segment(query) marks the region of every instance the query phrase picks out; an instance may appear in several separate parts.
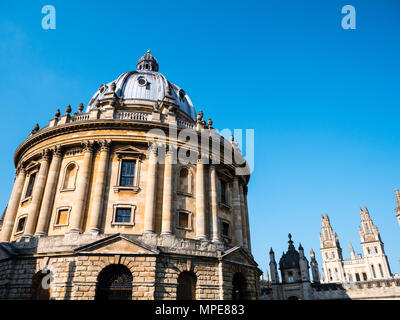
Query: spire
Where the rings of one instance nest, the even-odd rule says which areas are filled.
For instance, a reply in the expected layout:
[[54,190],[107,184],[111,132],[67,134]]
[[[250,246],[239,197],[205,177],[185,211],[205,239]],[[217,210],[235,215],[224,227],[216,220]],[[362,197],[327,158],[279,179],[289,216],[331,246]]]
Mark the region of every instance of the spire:
[[289,242],[288,250],[295,250],[295,248],[293,244],[294,242],[292,240],[292,236],[290,232],[288,235],[289,239],[288,244]]
[[311,247],[310,252],[310,256],[312,260],[315,259],[315,253]]
[[361,206],[360,207],[360,214],[362,221],[364,218],[364,212]]
[[351,242],[350,243],[350,251],[351,259],[355,259],[356,258],[354,249]]

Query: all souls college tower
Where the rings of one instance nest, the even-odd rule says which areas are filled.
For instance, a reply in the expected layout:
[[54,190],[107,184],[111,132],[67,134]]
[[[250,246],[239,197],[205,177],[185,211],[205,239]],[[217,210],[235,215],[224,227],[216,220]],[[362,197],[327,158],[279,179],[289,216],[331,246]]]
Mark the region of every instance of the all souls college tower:
[[10,199],[3,218],[0,236],[0,299],[257,299],[260,271],[252,256],[247,201],[247,186],[250,175],[237,173],[247,165],[235,141],[228,141],[214,131],[211,119],[206,122],[201,111],[197,115],[191,101],[185,91],[167,80],[159,71],[158,61],[149,52],[137,61],[137,70],[124,73],[114,81],[100,86],[85,110],[82,103],[75,114],[68,105],[64,115],[58,110],[47,126],[34,128],[28,138],[17,148],[14,158],[16,177]]

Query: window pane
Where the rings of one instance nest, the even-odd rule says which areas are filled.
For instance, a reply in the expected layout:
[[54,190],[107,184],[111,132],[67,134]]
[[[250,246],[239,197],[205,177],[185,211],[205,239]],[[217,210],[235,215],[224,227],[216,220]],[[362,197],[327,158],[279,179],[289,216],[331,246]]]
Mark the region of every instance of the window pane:
[[115,222],[122,223],[129,223],[131,219],[131,209],[129,208],[117,208],[116,213]]
[[24,230],[25,220],[26,222],[26,217],[24,217],[20,219],[18,223],[17,230],[17,232],[20,232]]
[[221,201],[222,203],[226,203],[226,185],[225,183],[221,181],[220,187],[221,193],[220,191],[221,195]]
[[179,226],[184,228],[188,228],[189,224],[189,217],[188,213],[183,212],[179,212]]
[[135,163],[135,161],[127,161],[123,160],[122,163],[121,173],[120,184],[122,186],[133,186],[134,184]]
[[225,236],[229,236],[229,224],[224,222],[222,224],[222,234]]
[[66,209],[64,210],[60,210],[59,212],[57,224],[59,225],[63,225],[67,224],[68,214],[68,210]]
[[36,173],[32,173],[30,176],[27,188],[25,197],[30,197],[32,194],[33,188],[35,181]]

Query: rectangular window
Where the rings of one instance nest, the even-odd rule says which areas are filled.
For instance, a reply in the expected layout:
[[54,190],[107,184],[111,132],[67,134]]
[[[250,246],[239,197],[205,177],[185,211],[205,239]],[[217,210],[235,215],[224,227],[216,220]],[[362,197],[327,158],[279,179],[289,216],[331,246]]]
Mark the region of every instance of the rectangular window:
[[229,223],[225,222],[222,222],[221,226],[222,236],[227,237],[229,237]]
[[186,212],[179,212],[179,218],[178,216],[179,223],[179,227],[184,228],[189,228],[189,214]]
[[130,223],[131,219],[131,209],[129,208],[118,208],[116,209],[115,222],[118,223]]
[[30,175],[28,184],[25,195],[25,198],[31,197],[32,195],[34,185],[36,176],[36,172]]
[[367,279],[367,274],[366,273],[362,273],[363,277],[363,280],[366,281]]
[[26,217],[23,217],[19,219],[16,232],[19,233],[24,231],[25,224],[26,220]]
[[227,204],[226,189],[226,183],[224,181],[220,181],[220,199],[221,203],[226,204]]
[[67,225],[68,223],[68,218],[69,210],[67,209],[62,209],[58,211],[58,215],[56,225]]
[[134,186],[134,182],[135,166],[136,162],[134,161],[123,160],[122,163],[121,169],[120,186]]
[[360,277],[358,273],[355,274],[356,277],[356,281],[360,281]]

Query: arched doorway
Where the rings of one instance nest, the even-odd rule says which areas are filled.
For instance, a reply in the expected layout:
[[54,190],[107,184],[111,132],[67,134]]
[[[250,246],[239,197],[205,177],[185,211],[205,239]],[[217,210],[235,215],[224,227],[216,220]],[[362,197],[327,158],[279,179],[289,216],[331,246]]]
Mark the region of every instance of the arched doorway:
[[242,273],[239,272],[234,274],[233,279],[233,283],[232,300],[243,300],[247,299],[246,286],[246,282],[245,278]]
[[130,270],[126,266],[118,264],[113,264],[104,268],[99,274],[97,280],[95,300],[132,300],[132,284],[133,278]]
[[177,300],[196,300],[196,283],[197,279],[196,275],[192,272],[189,272],[185,271],[180,274],[178,278],[177,295]]
[[30,299],[33,300],[50,300],[51,293],[50,290],[50,285],[49,281],[51,277],[50,275],[49,277],[50,271],[50,270],[43,271],[41,270],[34,275],[32,279],[32,282],[30,290]]

